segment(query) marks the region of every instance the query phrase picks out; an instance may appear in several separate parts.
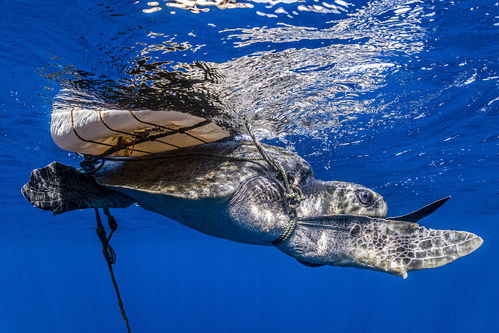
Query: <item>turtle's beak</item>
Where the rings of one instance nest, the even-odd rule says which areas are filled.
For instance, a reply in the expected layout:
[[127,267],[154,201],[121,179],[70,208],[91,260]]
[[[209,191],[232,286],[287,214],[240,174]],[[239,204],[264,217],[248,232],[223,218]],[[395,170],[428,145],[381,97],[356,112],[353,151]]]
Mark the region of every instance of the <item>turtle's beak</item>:
[[376,215],[372,217],[386,217],[387,213],[387,206],[386,202],[382,196],[379,196],[379,197],[375,202],[373,205],[376,212]]

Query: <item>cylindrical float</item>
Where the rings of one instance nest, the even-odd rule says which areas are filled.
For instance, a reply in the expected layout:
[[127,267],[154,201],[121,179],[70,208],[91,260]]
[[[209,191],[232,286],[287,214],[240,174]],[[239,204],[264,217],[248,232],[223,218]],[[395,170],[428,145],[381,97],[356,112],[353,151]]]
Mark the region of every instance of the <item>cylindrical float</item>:
[[56,99],[53,108],[51,119],[51,134],[54,141],[59,147],[65,150],[90,155],[122,156],[137,157],[216,141],[229,136],[229,132],[214,123],[203,118],[184,113],[173,111],[127,110],[85,103],[67,103],[67,101]]

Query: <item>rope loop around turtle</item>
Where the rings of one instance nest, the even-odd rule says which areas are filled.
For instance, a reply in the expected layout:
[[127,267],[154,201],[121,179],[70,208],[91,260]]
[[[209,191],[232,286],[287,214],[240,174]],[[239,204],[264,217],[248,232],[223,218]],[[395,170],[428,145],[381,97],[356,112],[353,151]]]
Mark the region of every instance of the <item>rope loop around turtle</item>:
[[[293,175],[287,172],[280,163],[269,156],[254,134],[250,124],[246,120],[245,125],[246,129],[259,153],[262,158],[245,158],[227,155],[198,153],[198,155],[229,160],[246,161],[254,162],[263,160],[277,173],[277,177],[285,189],[285,201],[288,211],[292,218],[291,222],[282,235],[272,243],[275,245],[287,239],[294,229],[297,222],[293,219],[297,217],[296,209],[303,199],[303,194],[299,185],[300,179],[299,175]],[[143,161],[159,159],[175,158],[187,156],[189,154],[183,154],[168,156],[159,156],[140,158],[131,158],[109,157],[110,151],[98,156],[85,155],[79,154],[83,159],[80,164],[82,173],[93,174],[104,166],[105,161]],[[102,243],[105,248],[103,248],[104,256],[110,265],[114,263],[116,259],[114,251],[108,243],[115,229],[111,228],[110,234],[106,241],[104,238],[105,232],[97,227],[97,232]],[[117,227],[116,222],[107,209],[104,209],[111,227],[111,222]],[[98,210],[96,210],[96,217],[99,222]],[[122,311],[123,316],[125,311]]]
[[278,175],[278,177],[282,184],[285,190],[285,202],[291,217],[285,230],[278,238],[271,242],[273,246],[276,246],[288,239],[296,228],[297,223],[296,219],[297,215],[296,209],[300,204],[303,199],[303,193],[299,185],[298,185],[301,179],[299,176],[288,173],[281,164],[268,156],[267,153],[254,134],[252,130],[251,125],[247,122],[245,122],[246,129],[259,153],[267,163]]

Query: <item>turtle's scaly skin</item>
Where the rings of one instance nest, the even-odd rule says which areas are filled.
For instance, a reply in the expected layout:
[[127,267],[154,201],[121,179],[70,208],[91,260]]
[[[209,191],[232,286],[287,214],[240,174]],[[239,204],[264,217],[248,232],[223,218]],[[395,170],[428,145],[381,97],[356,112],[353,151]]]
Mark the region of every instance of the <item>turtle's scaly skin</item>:
[[383,219],[388,207],[381,196],[362,186],[344,182],[325,182],[314,179],[310,166],[301,158],[275,147],[266,146],[267,154],[282,166],[287,173],[294,176],[305,196],[293,215],[286,204],[285,191],[276,174],[261,158],[252,143],[229,141],[203,145],[155,156],[147,161],[110,162],[96,174],[95,179],[77,172],[74,168],[63,166],[54,161],[47,167],[33,171],[30,182],[23,187],[22,193],[35,206],[59,213],[73,209],[99,207],[126,207],[134,201],[145,208],[176,220],[188,226],[214,236],[246,243],[272,245],[278,238],[277,248],[306,265],[314,267],[325,265],[348,266],[377,270],[405,277],[408,271],[440,266],[472,252],[482,244],[482,239],[472,233],[449,230],[431,230],[414,223]]

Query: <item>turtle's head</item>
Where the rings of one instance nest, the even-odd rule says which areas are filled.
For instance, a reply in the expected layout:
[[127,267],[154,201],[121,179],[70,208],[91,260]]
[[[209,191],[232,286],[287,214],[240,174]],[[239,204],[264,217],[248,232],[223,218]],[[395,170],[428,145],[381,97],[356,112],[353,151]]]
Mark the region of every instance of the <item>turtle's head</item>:
[[[347,182],[331,181],[325,182],[319,181],[313,185],[313,187],[309,193],[312,194],[309,198],[309,205],[321,209],[314,215],[333,215],[342,214],[363,215],[373,217],[385,217],[387,213],[387,205],[383,197],[379,194],[361,185]],[[304,213],[304,215],[313,215]]]

